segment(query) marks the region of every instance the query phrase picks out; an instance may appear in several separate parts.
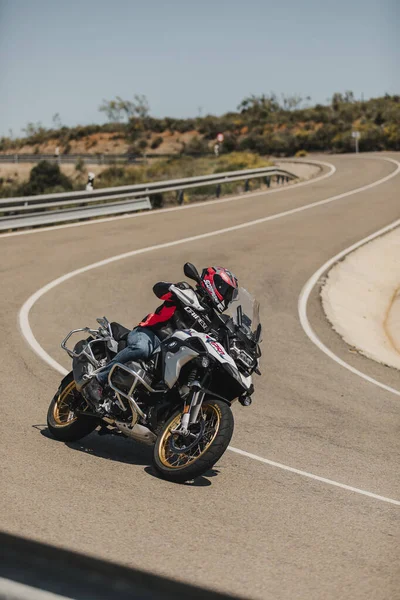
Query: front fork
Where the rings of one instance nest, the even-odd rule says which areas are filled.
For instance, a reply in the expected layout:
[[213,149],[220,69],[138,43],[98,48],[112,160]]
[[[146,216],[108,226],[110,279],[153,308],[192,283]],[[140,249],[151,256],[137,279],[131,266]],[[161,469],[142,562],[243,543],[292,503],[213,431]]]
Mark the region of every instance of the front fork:
[[185,436],[190,435],[189,426],[197,421],[198,417],[205,396],[205,392],[202,389],[201,383],[198,381],[193,381],[190,385],[192,392],[190,404],[185,404],[183,413],[179,427],[170,433],[175,433],[180,434]]
[[188,379],[188,386],[191,390],[190,403],[185,402],[185,404],[182,416],[181,421],[177,429],[171,432],[188,436],[188,435],[193,436],[194,434],[189,432],[189,426],[197,422],[200,411],[206,394],[203,390],[208,386],[206,384],[209,378],[209,374],[205,372],[202,377],[198,378],[198,369],[194,368],[190,374]]
[[181,422],[182,426],[187,429],[189,425],[194,423],[197,421],[199,412],[201,407],[206,393],[201,390],[200,382],[195,381],[191,386],[193,391],[191,400],[190,405],[186,405],[184,411]]

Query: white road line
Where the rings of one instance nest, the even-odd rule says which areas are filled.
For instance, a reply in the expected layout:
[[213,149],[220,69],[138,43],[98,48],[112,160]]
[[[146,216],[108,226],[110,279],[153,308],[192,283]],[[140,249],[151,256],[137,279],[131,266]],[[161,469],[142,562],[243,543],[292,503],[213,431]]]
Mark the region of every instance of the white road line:
[[[29,313],[36,302],[46,293],[57,286],[73,277],[93,269],[104,266],[113,262],[149,252],[179,245],[250,227],[333,202],[376,186],[387,181],[396,175],[400,169],[400,163],[389,158],[378,158],[378,160],[382,160],[396,164],[397,168],[393,173],[375,182],[329,198],[263,218],[226,228],[174,241],[148,247],[128,252],[91,264],[68,273],[50,282],[32,295],[20,309],[19,318],[19,325],[23,336],[34,351],[44,361],[63,375],[69,372],[52,358],[40,345],[33,334],[29,321]],[[284,465],[235,448],[229,447],[231,451],[275,467],[288,471],[331,485],[396,505],[400,505],[399,501],[388,498],[363,490]]]
[[366,491],[355,487],[340,483],[336,481],[315,475],[311,473],[294,468],[259,456],[230,446],[227,448],[233,452],[252,459],[286,471],[312,479],[326,484],[341,488],[345,490],[350,491],[398,506],[400,506],[400,501]]
[[0,234],[0,239],[16,236],[41,233],[61,229],[84,226],[95,225],[102,223],[124,219],[148,217],[170,212],[203,208],[207,207],[208,205],[213,206],[239,200],[244,200],[262,195],[267,195],[287,191],[292,188],[297,188],[315,183],[323,180],[333,175],[336,171],[336,167],[329,163],[316,160],[311,161],[296,161],[300,163],[313,164],[326,167],[330,170],[321,176],[302,182],[294,184],[290,187],[284,186],[278,189],[257,191],[221,199],[198,202],[189,205],[174,207],[152,211],[142,213],[130,214],[115,217],[104,218],[90,221],[45,227],[23,231],[18,231],[4,234]]
[[71,597],[57,594],[52,592],[5,578],[0,577],[0,597],[9,600],[72,600]]
[[[363,373],[347,363],[332,352],[318,337],[312,328],[307,316],[307,306],[310,295],[315,285],[323,274],[338,261],[361,246],[390,231],[400,225],[400,220],[397,220],[376,232],[366,237],[340,252],[323,264],[310,278],[304,286],[300,294],[298,302],[298,311],[301,325],[306,334],[313,343],[323,352],[333,360],[356,375],[377,386],[396,395],[400,396],[400,391],[386,385]],[[382,181],[389,179],[397,175],[400,171],[400,162],[387,158],[386,159],[398,166],[396,170]],[[372,187],[378,183],[367,186]]]

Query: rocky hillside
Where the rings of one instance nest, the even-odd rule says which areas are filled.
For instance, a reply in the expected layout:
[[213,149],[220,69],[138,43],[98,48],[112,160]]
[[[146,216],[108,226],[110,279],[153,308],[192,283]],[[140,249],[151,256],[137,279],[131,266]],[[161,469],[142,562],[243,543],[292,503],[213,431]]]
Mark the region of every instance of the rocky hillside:
[[220,152],[249,151],[264,155],[291,156],[299,152],[347,152],[354,149],[353,131],[360,132],[360,151],[400,150],[400,96],[387,96],[362,101],[356,100],[350,91],[343,94],[335,93],[329,105],[306,106],[300,97],[283,97],[279,100],[275,94],[249,97],[243,100],[236,111],[219,116],[210,115],[191,119],[151,118],[147,103],[143,97],[135,97],[141,101],[124,101],[120,98],[104,103],[99,109],[107,114],[110,122],[103,125],[92,125],[69,128],[61,126],[49,129],[31,123],[26,126],[26,137],[17,139],[0,138],[0,153],[22,153],[53,154],[58,147],[60,153],[71,154],[91,153],[96,154],[171,154],[202,155],[212,152],[219,132],[224,134],[224,141],[220,148]]

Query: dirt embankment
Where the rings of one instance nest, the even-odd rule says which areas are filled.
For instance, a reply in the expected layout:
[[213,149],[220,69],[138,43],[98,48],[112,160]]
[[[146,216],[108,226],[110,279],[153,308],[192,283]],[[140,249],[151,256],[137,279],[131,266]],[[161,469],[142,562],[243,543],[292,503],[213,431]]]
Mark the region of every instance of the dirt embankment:
[[[125,154],[129,152],[130,145],[123,134],[119,133],[113,133],[104,132],[87,135],[77,140],[71,139],[66,143],[62,141],[62,138],[54,138],[42,143],[34,144],[26,144],[21,146],[17,149],[0,152],[0,154],[55,154],[57,147],[60,154],[103,154],[107,155],[118,154]],[[147,143],[146,152],[157,154],[176,154],[181,152],[184,146],[191,142],[196,137],[203,137],[195,130],[183,133],[167,131],[161,133],[149,132],[145,138]]]

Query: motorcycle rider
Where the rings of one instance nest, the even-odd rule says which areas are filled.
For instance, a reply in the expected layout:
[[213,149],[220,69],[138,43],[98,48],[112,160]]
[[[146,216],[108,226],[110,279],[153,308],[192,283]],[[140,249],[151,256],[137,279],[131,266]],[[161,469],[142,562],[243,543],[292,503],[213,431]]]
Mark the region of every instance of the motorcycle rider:
[[[147,361],[159,345],[161,340],[170,335],[176,330],[188,328],[195,326],[193,319],[183,308],[179,300],[171,289],[172,283],[158,282],[153,287],[154,294],[164,302],[154,312],[147,315],[128,335],[126,348],[120,351],[108,365],[89,382],[82,390],[85,397],[96,405],[102,400],[104,386],[107,384],[109,372],[115,363],[125,363],[131,361]],[[209,317],[212,321],[214,308],[221,313],[225,310],[236,296],[238,291],[238,280],[232,272],[222,267],[208,267],[203,269],[200,278],[201,282],[194,291]],[[187,282],[180,282],[173,285],[181,290],[193,289]]]

